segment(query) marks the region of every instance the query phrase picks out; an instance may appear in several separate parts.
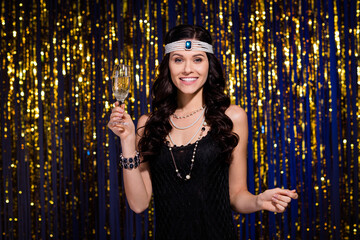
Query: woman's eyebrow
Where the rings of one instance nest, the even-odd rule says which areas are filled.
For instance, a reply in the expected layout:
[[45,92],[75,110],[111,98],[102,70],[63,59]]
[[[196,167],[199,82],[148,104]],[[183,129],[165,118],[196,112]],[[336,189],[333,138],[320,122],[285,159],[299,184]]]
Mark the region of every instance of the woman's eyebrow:
[[[173,57],[177,55],[177,56],[184,57],[183,55],[178,53],[175,53],[171,56]],[[200,56],[204,57],[204,54],[199,54],[201,53],[197,54],[196,54],[191,57],[196,57]]]
[[204,54],[195,54],[197,55],[193,55],[193,57],[199,57],[197,56],[205,57]]
[[181,57],[183,57],[183,55],[176,53],[175,53],[171,56],[173,57],[177,55]]

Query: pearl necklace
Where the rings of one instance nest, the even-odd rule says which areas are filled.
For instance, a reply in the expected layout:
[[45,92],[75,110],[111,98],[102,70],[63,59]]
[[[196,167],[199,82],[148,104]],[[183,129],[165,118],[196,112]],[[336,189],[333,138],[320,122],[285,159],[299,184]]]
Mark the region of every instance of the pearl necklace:
[[[202,128],[202,127],[207,125],[206,121],[205,123],[205,118],[204,118],[200,126],[200,127],[192,137],[185,145],[185,146],[189,144],[190,144],[190,143],[199,132]],[[175,147],[176,145],[173,140],[170,133],[168,135],[171,142]]]
[[170,116],[170,121],[171,123],[175,128],[180,130],[184,130],[188,129],[196,124],[204,114],[205,108],[203,108],[202,113],[203,114],[200,114],[198,118],[192,123],[189,125],[184,127],[180,127],[176,125],[173,121],[171,117]]
[[176,163],[172,150],[172,148],[169,141],[167,141],[167,144],[172,158],[175,169],[175,170],[177,177],[181,179],[186,181],[191,179],[191,174],[195,160],[196,151],[199,141],[200,140],[202,136],[204,131],[205,131],[205,125],[204,123],[201,127],[201,132],[195,144],[192,156],[190,168],[189,173],[183,179],[183,177],[179,171],[179,170],[177,167]]
[[202,106],[202,107],[196,110],[191,113],[184,116],[177,116],[174,112],[173,117],[176,119],[182,119],[187,118],[204,109],[204,106]]

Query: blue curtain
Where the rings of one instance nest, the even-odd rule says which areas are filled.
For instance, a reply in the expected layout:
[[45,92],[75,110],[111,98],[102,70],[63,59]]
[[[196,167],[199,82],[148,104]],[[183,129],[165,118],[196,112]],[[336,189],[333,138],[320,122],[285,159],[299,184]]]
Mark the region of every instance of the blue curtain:
[[233,104],[243,107],[248,114],[249,130],[248,157],[248,188],[254,195],[273,187],[296,189],[300,197],[282,214],[259,212],[247,215],[234,213],[234,222],[240,239],[359,239],[359,130],[360,28],[360,0],[252,1],[248,0],[136,1],[105,0],[89,1],[50,0],[0,1],[0,94],[1,101],[0,124],[0,239],[154,239],[156,214],[153,203],[144,214],[134,214],[128,206],[124,193],[121,172],[118,166],[120,151],[119,139],[107,128],[113,98],[109,79],[114,62],[124,61],[133,67],[131,93],[126,102],[127,109],[135,121],[151,109],[150,90],[163,54],[163,36],[170,27],[185,23],[202,25],[213,34],[215,54],[221,61],[228,81],[227,91]]

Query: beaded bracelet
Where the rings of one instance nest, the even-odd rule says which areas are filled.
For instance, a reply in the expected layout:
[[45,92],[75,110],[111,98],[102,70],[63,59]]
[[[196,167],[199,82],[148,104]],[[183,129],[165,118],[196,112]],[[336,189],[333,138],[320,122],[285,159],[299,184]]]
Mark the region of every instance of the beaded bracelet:
[[132,158],[127,158],[123,157],[122,153],[121,152],[120,158],[120,162],[119,164],[121,168],[128,169],[136,169],[140,164],[139,152],[137,151],[136,150],[136,155]]

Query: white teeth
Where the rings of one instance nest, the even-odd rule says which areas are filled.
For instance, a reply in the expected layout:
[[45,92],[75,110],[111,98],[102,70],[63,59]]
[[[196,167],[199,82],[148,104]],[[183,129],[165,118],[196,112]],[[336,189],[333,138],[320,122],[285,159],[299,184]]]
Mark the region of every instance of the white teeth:
[[183,81],[186,81],[191,82],[189,81],[194,81],[198,78],[179,78]]

